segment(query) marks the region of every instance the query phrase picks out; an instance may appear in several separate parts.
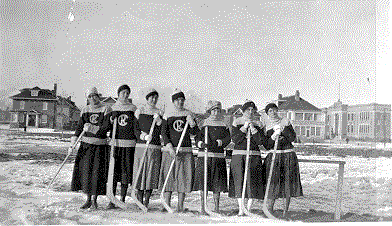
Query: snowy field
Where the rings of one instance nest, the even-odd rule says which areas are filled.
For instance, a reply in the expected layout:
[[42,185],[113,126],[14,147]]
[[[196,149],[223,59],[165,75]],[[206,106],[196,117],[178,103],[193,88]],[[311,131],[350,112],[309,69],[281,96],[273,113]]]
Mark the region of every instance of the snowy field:
[[[126,211],[119,209],[109,211],[104,209],[108,203],[108,199],[104,196],[98,197],[99,210],[78,210],[85,200],[85,196],[81,193],[69,192],[73,165],[73,157],[66,164],[50,190],[49,195],[46,195],[46,187],[64,158],[64,154],[69,144],[69,138],[57,138],[41,136],[22,136],[3,131],[0,134],[0,159],[2,167],[0,169],[0,225],[38,224],[113,224],[150,223],[245,223],[272,222],[264,217],[261,210],[262,202],[256,202],[253,208],[255,213],[260,215],[260,218],[242,217],[234,216],[238,210],[236,201],[223,194],[221,198],[221,205],[222,215],[218,217],[210,217],[200,216],[196,213],[200,208],[199,192],[193,192],[187,195],[185,206],[190,209],[189,213],[176,214],[160,213],[161,206],[158,193],[154,192],[150,206],[152,211],[145,213],[141,212],[134,203],[133,209]],[[303,159],[325,159],[346,161],[345,168],[342,207],[342,221],[351,222],[388,221],[392,221],[392,173],[392,158],[383,157],[375,158],[367,158],[355,156],[340,157],[336,156],[311,156],[298,156]],[[292,199],[289,216],[285,221],[320,222],[332,222],[334,217],[338,165],[329,164],[300,163],[301,177],[304,193],[304,197]],[[280,215],[282,207],[282,201],[278,200],[275,207]],[[208,205],[212,209],[212,193],[209,194]],[[175,193],[172,205],[176,206],[177,199]],[[132,198],[128,196],[126,202],[133,203]],[[50,197],[48,202],[49,206],[45,208],[47,197]]]

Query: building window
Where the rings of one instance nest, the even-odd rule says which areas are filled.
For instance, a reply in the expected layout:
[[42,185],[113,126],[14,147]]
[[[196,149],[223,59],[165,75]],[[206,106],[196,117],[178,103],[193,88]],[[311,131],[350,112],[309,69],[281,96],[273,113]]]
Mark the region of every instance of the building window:
[[20,101],[20,109],[24,109],[25,107],[25,101]]
[[305,126],[301,126],[301,135],[304,136],[305,136],[306,132],[306,130]]
[[42,123],[45,124],[47,123],[47,115],[42,115],[41,120]]
[[18,114],[17,113],[13,113],[11,116],[11,121],[13,122],[17,122],[18,120]]
[[295,113],[295,120],[303,120],[303,113]]
[[319,136],[317,137],[321,136],[321,127],[316,127],[316,136]]
[[43,110],[48,110],[48,103],[47,102],[43,102]]
[[31,90],[31,96],[38,96],[39,90]]
[[300,133],[300,126],[295,126],[295,132],[298,136]]
[[331,122],[330,121],[330,115],[327,115],[327,123]]
[[310,113],[305,113],[305,120],[310,121],[308,120],[312,120],[312,114]]
[[314,121],[317,121],[318,117],[317,114],[314,114]]
[[311,136],[315,136],[315,127],[311,127]]
[[291,116],[291,112],[288,112],[288,119],[292,120]]

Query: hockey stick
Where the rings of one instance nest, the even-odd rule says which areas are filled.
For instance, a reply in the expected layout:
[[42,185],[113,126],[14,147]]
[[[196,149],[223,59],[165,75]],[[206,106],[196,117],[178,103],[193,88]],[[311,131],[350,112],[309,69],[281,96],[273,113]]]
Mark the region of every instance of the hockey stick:
[[106,194],[112,203],[124,210],[129,208],[132,207],[128,204],[117,199],[114,195],[113,190],[114,172],[115,160],[114,156],[115,146],[115,138],[117,126],[117,118],[115,118],[113,123],[113,127],[112,142],[110,153],[109,168],[108,178],[107,185],[107,190]]
[[[146,147],[141,159],[139,162],[140,165],[139,166],[135,179],[136,181],[133,182],[133,188],[131,193],[131,197],[133,198],[135,202],[143,211],[143,212],[147,212],[148,210],[148,209],[143,203],[138,200],[136,196],[136,192],[137,190],[136,185],[140,176],[144,163],[144,162],[149,145],[151,140],[146,142]],[[151,128],[150,126],[149,136],[152,137],[152,133],[153,133],[157,118],[155,118],[152,123]]]
[[65,164],[69,157],[72,153],[74,149],[75,149],[77,145],[81,140],[83,136],[85,133],[85,131],[83,130],[76,141],[73,146],[68,149],[68,153],[64,160],[63,161],[61,165],[57,171],[55,175],[51,181],[48,185],[46,191],[47,199],[46,206],[47,209],[48,205],[48,198],[49,200],[48,194],[50,186],[52,185],[55,180],[55,179]]
[[205,146],[204,170],[204,188],[203,192],[204,202],[203,204],[205,212],[209,215],[215,217],[220,217],[220,215],[213,212],[208,209],[207,204],[208,188],[207,190],[208,166],[208,146],[207,148],[208,140],[208,126],[205,126],[205,141],[206,147]]
[[[246,188],[248,180],[249,163],[250,155],[250,138],[251,138],[250,134],[250,130],[248,127],[247,134],[247,152],[246,156],[245,165],[244,179],[242,191],[242,198],[241,202],[244,213],[248,216],[256,217],[258,215],[253,214],[246,208],[245,203],[245,198]],[[250,196],[250,194],[247,195]]]
[[[168,212],[173,213],[174,211],[166,202],[164,198],[164,194],[167,183],[175,163],[176,157],[174,157],[174,158],[172,161],[167,175],[162,189],[160,197],[163,205],[164,205],[164,207]],[[184,136],[189,124],[188,121],[187,121],[184,128],[180,138],[179,142],[177,146],[176,153],[175,153],[176,155],[179,151],[180,147],[181,147]]]
[[274,150],[272,154],[272,158],[270,168],[267,184],[266,190],[265,193],[263,207],[263,211],[267,217],[271,219],[278,220],[277,218],[270,213],[267,207],[267,203],[268,193],[270,188],[270,184],[271,182],[273,169],[276,155],[276,152],[278,144],[278,140],[280,133],[277,136],[277,137],[274,144]]

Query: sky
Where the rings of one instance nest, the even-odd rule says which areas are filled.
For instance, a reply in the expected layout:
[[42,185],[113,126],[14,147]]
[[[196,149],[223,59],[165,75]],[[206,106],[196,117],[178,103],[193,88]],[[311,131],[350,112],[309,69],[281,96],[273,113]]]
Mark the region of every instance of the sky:
[[225,109],[252,99],[260,109],[268,102],[277,99],[278,95],[289,96],[299,90],[301,97],[320,108],[330,106],[339,99],[346,105],[373,103],[392,104],[388,91],[389,85],[391,47],[389,1],[240,1],[142,1],[138,2],[113,0],[109,1],[75,0],[52,1],[24,0],[20,1],[2,0],[1,5],[1,59],[0,107],[10,103],[9,96],[17,94],[19,89],[38,87],[53,90],[53,84],[58,83],[58,93],[63,96],[71,96],[79,107],[85,104],[85,92],[94,85],[105,96],[117,97],[117,88],[124,83],[131,87],[131,97],[136,104],[143,103],[146,90],[153,86],[160,94],[159,107],[171,107],[170,96],[175,88],[181,89],[186,95],[188,109],[203,113],[206,102],[213,99],[221,101]]

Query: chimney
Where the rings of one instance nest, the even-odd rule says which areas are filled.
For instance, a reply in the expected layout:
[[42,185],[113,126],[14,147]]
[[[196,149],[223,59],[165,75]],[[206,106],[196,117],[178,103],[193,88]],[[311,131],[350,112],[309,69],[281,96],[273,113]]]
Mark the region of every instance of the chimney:
[[56,96],[57,96],[57,83],[54,83],[53,95]]
[[278,98],[277,103],[278,108],[280,108],[283,102],[284,101],[281,101],[283,98],[282,94],[278,94]]
[[298,101],[300,100],[300,95],[299,90],[296,90],[295,96],[295,100]]

